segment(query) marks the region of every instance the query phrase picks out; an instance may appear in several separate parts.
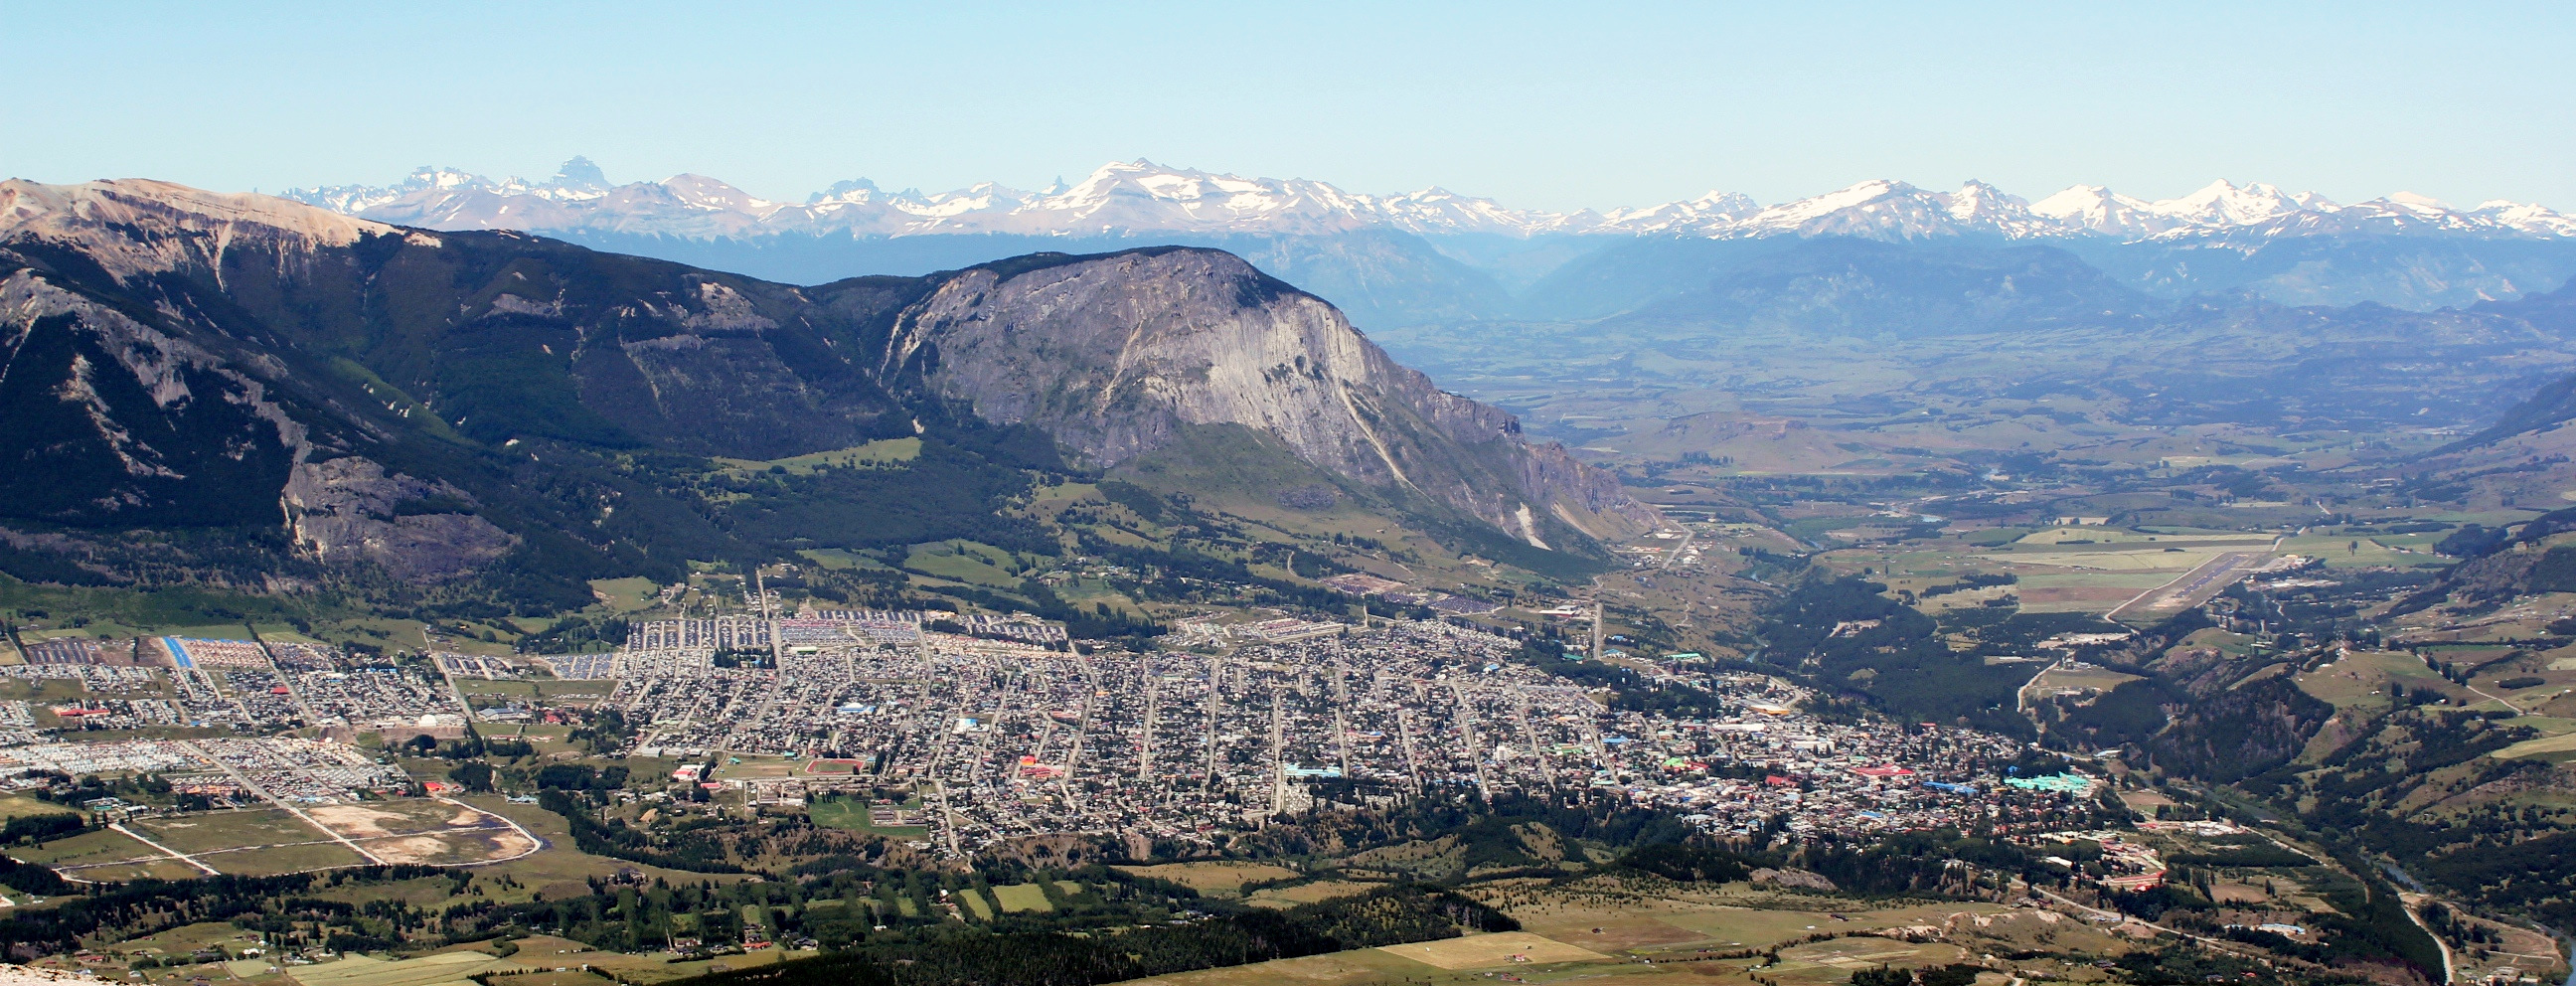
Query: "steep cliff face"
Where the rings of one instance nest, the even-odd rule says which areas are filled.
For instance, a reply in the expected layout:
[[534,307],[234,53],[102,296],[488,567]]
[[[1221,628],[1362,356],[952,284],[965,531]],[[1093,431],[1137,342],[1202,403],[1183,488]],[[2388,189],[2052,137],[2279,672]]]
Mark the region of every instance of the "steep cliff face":
[[278,518],[276,492],[290,468],[308,452],[307,430],[271,397],[272,381],[213,352],[22,269],[0,277],[0,422],[5,422],[7,445],[0,448],[0,499],[9,502],[5,514],[71,524],[220,524],[274,522]]
[[1485,520],[1537,546],[1572,532],[1603,540],[1633,536],[1657,521],[1608,476],[1577,463],[1559,446],[1532,446],[1521,439],[1518,422],[1501,410],[1441,391],[1423,374],[1398,365],[1325,302],[1281,283],[1228,253],[1198,249],[1153,249],[1089,258],[1032,259],[971,269],[949,278],[897,316],[877,371],[881,379],[912,380],[945,398],[967,402],[985,419],[1039,426],[1093,464],[1112,467],[1172,444],[1185,425],[1240,425],[1276,436],[1305,461],[1365,487],[1408,492]]
[[394,577],[408,581],[445,582],[472,574],[519,544],[521,540],[473,513],[472,498],[454,485],[388,472],[381,464],[356,455],[296,465],[281,495],[290,532],[298,546],[324,564],[373,563]]

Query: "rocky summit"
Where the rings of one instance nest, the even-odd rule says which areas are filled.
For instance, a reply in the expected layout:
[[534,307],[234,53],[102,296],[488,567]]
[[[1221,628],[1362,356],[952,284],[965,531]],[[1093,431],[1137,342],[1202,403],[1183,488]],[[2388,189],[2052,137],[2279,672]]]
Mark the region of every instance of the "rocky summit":
[[987,420],[1036,424],[1089,462],[1111,467],[1169,447],[1191,426],[1240,426],[1274,437],[1303,460],[1359,485],[1413,494],[1472,514],[1536,546],[1584,538],[1626,539],[1652,528],[1655,518],[1606,474],[1574,462],[1560,445],[1524,442],[1518,421],[1499,409],[1439,390],[1424,374],[1398,365],[1323,300],[1294,289],[1221,250],[1142,249],[1100,257],[1039,256],[971,269],[946,278],[897,317],[876,370],[882,379],[919,379],[933,394],[967,402]]

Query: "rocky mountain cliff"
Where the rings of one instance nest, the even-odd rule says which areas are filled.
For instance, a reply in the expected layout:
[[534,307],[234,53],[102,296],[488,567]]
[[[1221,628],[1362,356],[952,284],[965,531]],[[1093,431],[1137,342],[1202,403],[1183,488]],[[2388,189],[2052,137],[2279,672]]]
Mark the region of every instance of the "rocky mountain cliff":
[[1565,528],[1591,538],[1627,538],[1650,528],[1656,519],[1607,476],[1574,463],[1561,447],[1522,442],[1517,420],[1495,408],[1441,391],[1355,331],[1334,307],[1264,274],[1239,258],[1212,250],[1173,248],[988,266],[951,276],[898,316],[877,370],[881,379],[918,378],[940,396],[964,400],[987,420],[1034,423],[1097,465],[1115,465],[1172,444],[1187,425],[1241,425],[1278,437],[1303,460],[1361,485],[1406,491],[1477,516],[1538,547],[1566,541]]
[[307,559],[372,562],[400,578],[437,581],[495,568],[535,566],[560,585],[634,565],[745,552],[747,531],[771,546],[965,534],[953,503],[925,515],[894,479],[869,487],[827,524],[784,508],[731,517],[732,501],[694,500],[655,478],[698,455],[767,460],[917,434],[948,485],[999,505],[1012,470],[1063,468],[1053,452],[1012,435],[1039,428],[1084,464],[1108,468],[1153,451],[1182,427],[1239,427],[1268,437],[1343,484],[1478,518],[1528,543],[1583,550],[1654,521],[1610,480],[1551,447],[1523,443],[1509,415],[1441,392],[1356,334],[1333,308],[1215,250],[1153,250],[1094,258],[1043,256],[920,278],[865,278],[802,289],[504,232],[434,233],[365,221],[272,198],[214,194],[151,181],[55,186],[0,182],[0,404],[11,426],[0,438],[0,516],[73,530],[159,525],[285,525]]

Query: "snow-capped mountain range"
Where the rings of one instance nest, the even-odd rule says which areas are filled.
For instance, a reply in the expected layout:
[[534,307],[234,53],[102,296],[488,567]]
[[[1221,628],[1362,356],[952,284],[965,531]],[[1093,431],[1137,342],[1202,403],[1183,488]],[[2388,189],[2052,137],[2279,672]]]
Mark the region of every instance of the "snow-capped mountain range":
[[1145,160],[1106,164],[1078,183],[1028,191],[987,183],[947,192],[887,191],[864,179],[841,182],[798,203],[764,200],[713,178],[685,173],[659,182],[611,184],[592,162],[576,157],[549,181],[496,180],[452,169],[425,167],[392,186],[337,186],[287,190],[284,197],[371,219],[441,229],[497,228],[638,234],[712,240],[792,233],[868,237],[967,234],[1088,236],[1151,233],[1314,235],[1380,228],[1423,234],[1674,236],[1717,238],[1848,235],[1892,242],[1975,234],[2017,239],[2103,237],[2132,241],[2331,235],[2457,235],[2524,238],[2576,238],[2576,218],[2536,205],[2497,200],[2464,209],[2406,192],[2348,205],[2259,183],[2240,186],[2222,180],[2179,198],[2148,201],[2085,184],[2031,202],[1976,181],[1946,192],[1881,179],[1768,207],[1740,193],[1724,192],[1649,207],[1563,213],[1511,209],[1490,200],[1434,188],[1394,195],[1357,194],[1317,180],[1249,178],[1161,166]]

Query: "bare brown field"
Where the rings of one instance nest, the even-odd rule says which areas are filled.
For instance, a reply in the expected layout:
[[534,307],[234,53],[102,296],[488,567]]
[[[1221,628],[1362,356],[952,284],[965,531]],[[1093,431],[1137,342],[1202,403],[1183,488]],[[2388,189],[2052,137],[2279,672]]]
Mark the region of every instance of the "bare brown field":
[[[1428,982],[1445,970],[1373,949],[1359,950],[1161,976],[1131,981],[1128,986],[1296,986],[1377,986],[1397,982]],[[1460,975],[1447,981],[1462,982],[1468,978]]]
[[430,799],[407,799],[402,801],[372,802],[363,804],[318,806],[306,809],[306,813],[339,834],[355,840],[463,827],[476,827],[505,824],[499,820],[470,807]]
[[1527,932],[1507,932],[1463,936],[1458,938],[1380,947],[1380,951],[1442,969],[1453,970],[1487,968],[1520,964],[1545,964],[1575,962],[1611,961],[1607,955]]

